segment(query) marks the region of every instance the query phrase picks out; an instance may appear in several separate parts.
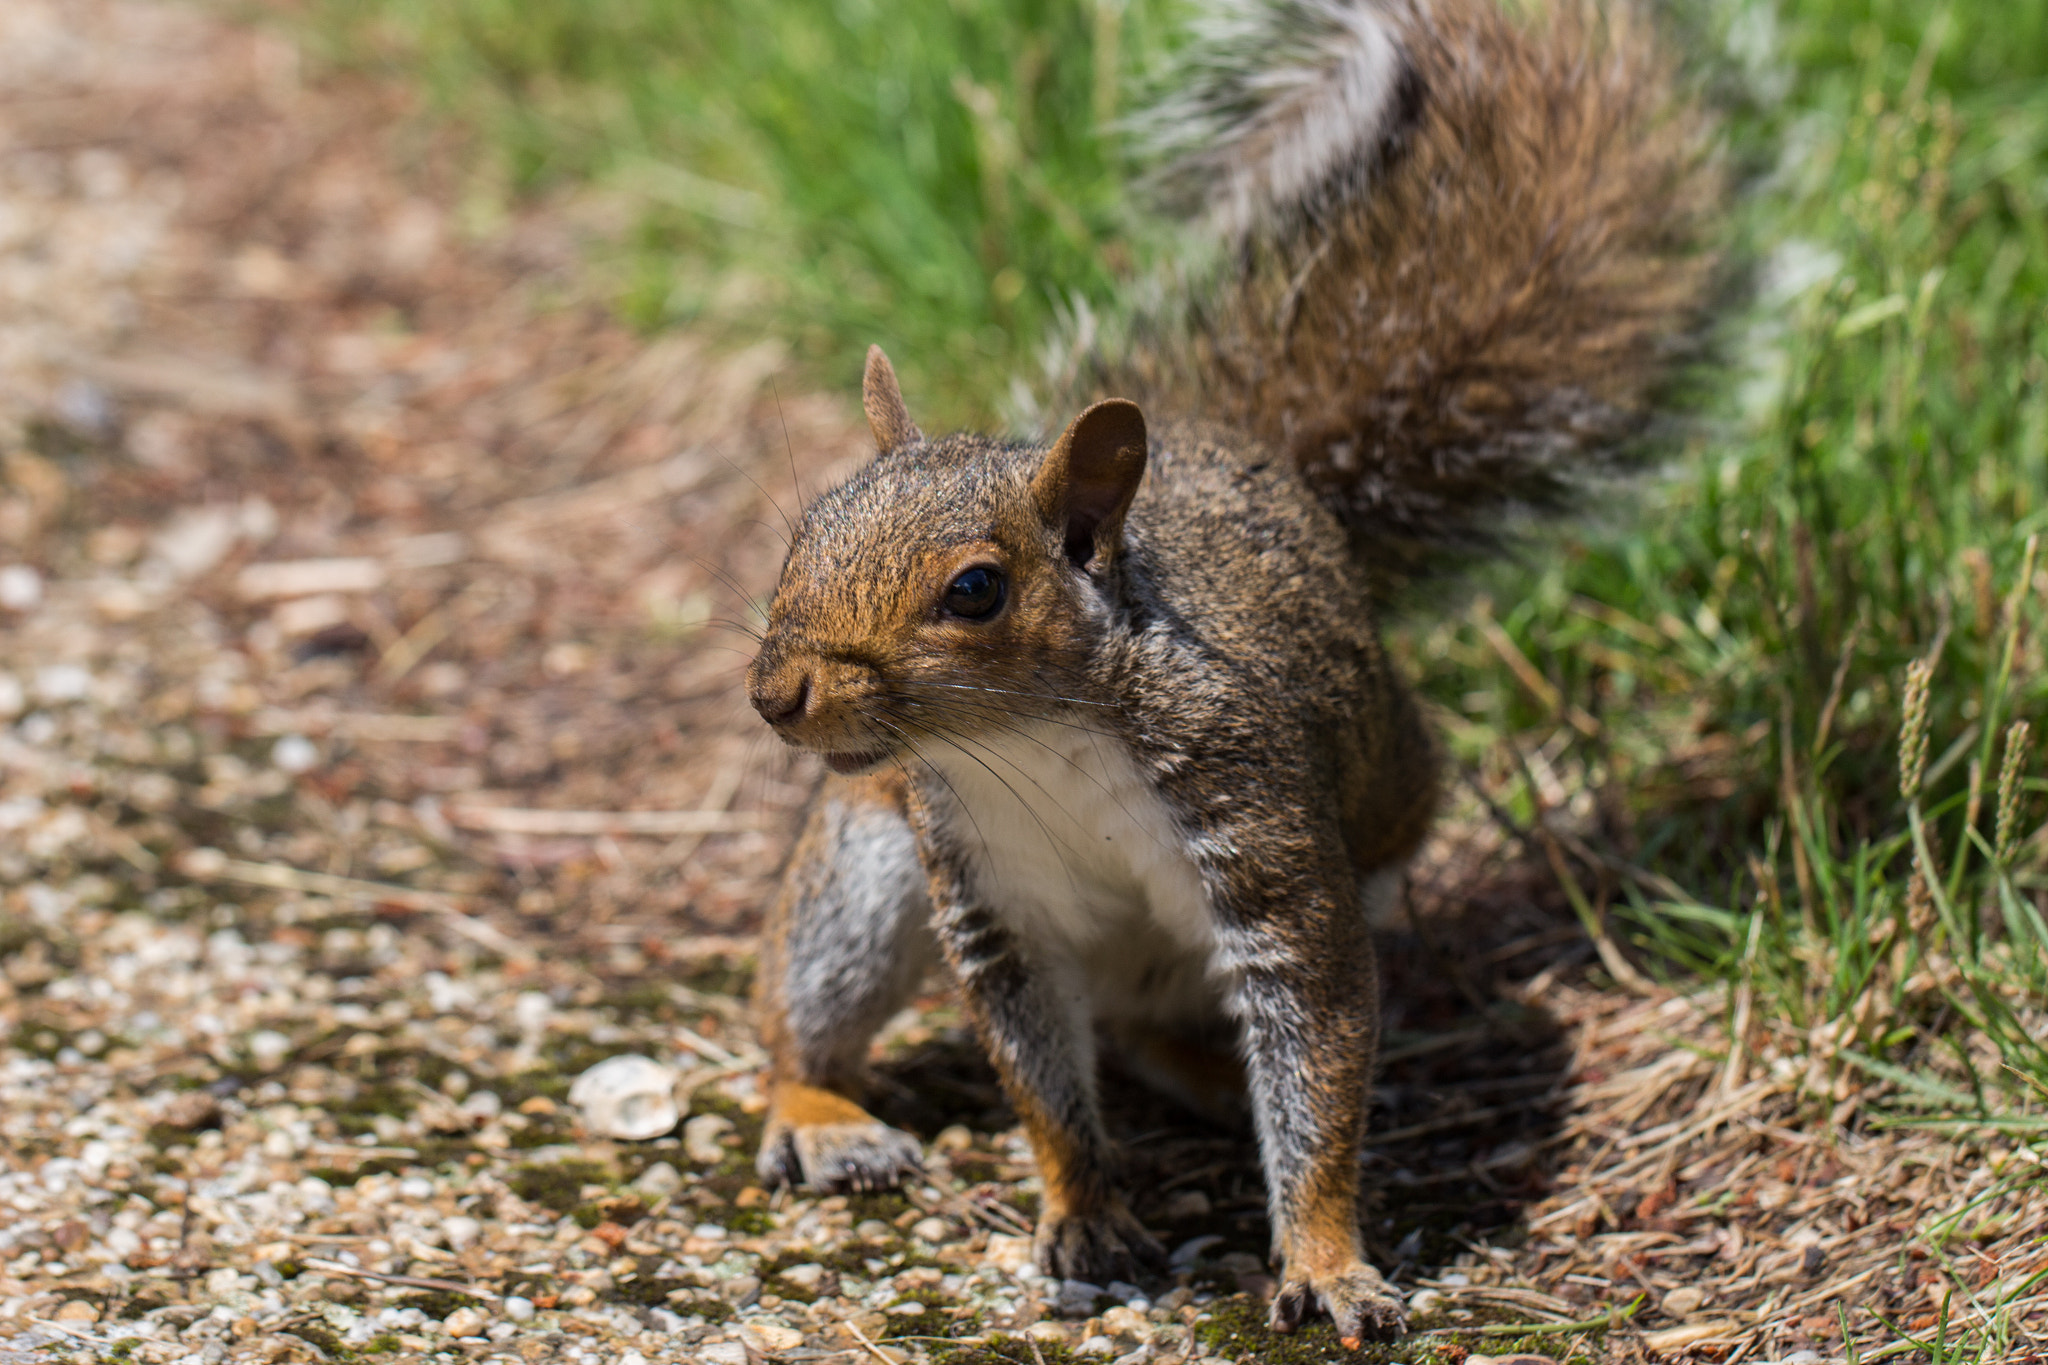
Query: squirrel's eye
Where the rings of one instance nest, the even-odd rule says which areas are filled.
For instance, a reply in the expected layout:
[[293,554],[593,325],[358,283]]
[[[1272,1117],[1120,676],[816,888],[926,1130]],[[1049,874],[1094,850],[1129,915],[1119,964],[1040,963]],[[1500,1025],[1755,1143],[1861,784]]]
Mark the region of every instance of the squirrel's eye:
[[944,607],[954,615],[969,619],[982,619],[993,615],[1004,602],[1004,580],[997,571],[984,567],[973,567],[962,572],[948,585],[944,597]]

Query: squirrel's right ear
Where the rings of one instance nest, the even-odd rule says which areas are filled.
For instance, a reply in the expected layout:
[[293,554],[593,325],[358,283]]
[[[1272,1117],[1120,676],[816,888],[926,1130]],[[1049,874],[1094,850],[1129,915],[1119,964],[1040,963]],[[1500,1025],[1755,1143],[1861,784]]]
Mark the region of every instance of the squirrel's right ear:
[[1066,555],[1077,567],[1085,567],[1099,556],[1107,558],[1117,546],[1124,517],[1140,485],[1146,466],[1148,439],[1144,417],[1137,404],[1121,398],[1096,403],[1076,418],[1050,450],[1032,484],[1033,497],[1046,521],[1062,534]]
[[863,409],[879,450],[884,452],[923,441],[923,434],[911,419],[891,363],[878,345],[871,345],[866,358],[863,383]]

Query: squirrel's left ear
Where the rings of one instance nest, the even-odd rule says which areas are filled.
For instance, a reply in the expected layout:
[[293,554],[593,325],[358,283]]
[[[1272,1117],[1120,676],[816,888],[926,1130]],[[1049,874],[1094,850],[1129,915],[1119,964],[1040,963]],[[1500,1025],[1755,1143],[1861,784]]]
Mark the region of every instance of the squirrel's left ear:
[[878,345],[871,345],[865,363],[863,383],[863,408],[879,450],[884,452],[923,441],[923,434],[911,419],[891,363]]
[[1147,455],[1147,433],[1143,415],[1137,404],[1120,398],[1096,403],[1076,418],[1048,453],[1031,487],[1038,509],[1054,529],[1061,531],[1067,558],[1078,567],[1086,567],[1099,556],[1107,560],[1114,553],[1126,513],[1143,478]]

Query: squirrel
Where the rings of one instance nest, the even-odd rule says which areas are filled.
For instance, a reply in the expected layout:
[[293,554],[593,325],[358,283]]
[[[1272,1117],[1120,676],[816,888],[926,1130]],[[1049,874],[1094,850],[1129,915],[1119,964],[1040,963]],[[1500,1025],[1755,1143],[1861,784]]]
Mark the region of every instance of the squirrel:
[[1549,508],[1635,447],[1704,317],[1714,265],[1707,234],[1718,190],[1708,126],[1634,8],[1564,0],[1513,18],[1490,0],[1238,0],[1158,119],[1175,148],[1161,188],[1181,195],[1214,259],[1123,321],[1077,338],[1057,379],[1072,419],[1051,443],[921,432],[879,347],[868,351],[862,402],[879,454],[801,514],[746,681],[750,702],[776,734],[829,768],[768,915],[757,988],[770,1067],[762,1176],[832,1191],[886,1188],[920,1171],[920,1145],[858,1104],[868,1042],[938,964],[948,969],[1028,1135],[1044,1189],[1033,1249],[1044,1273],[1098,1283],[1133,1278],[1162,1251],[1119,1194],[1097,1097],[1097,1046],[1106,1041],[1166,1091],[1211,1114],[1248,1104],[1261,1155],[1280,1279],[1269,1321],[1283,1332],[1320,1310],[1348,1346],[1405,1331],[1402,1298],[1365,1259],[1359,1224],[1359,1163],[1375,1060],[1378,983],[1370,923],[1393,900],[1438,805],[1440,757],[1422,709],[1383,649],[1379,624],[1399,585],[1493,542],[1520,510]]

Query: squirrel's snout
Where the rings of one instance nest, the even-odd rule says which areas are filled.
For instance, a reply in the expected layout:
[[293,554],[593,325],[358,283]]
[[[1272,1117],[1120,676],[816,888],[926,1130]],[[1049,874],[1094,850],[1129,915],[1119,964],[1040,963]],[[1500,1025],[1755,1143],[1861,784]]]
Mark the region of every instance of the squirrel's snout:
[[755,680],[749,690],[749,700],[756,710],[770,725],[786,725],[801,720],[809,706],[813,690],[809,673],[798,673]]

